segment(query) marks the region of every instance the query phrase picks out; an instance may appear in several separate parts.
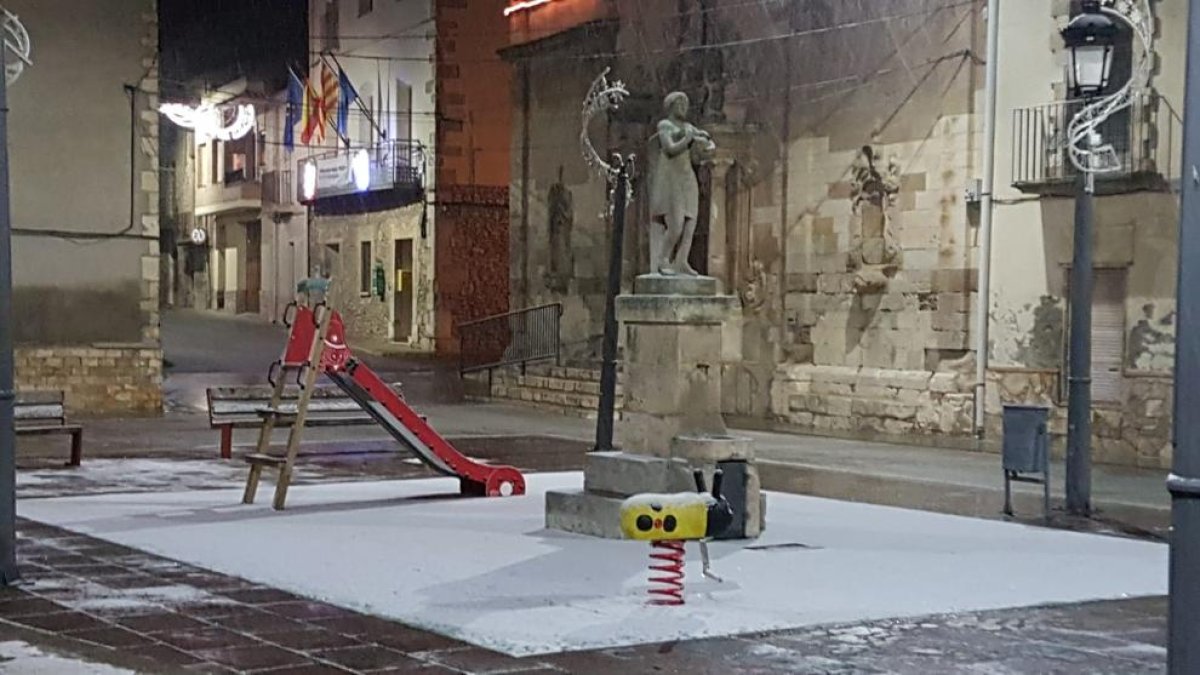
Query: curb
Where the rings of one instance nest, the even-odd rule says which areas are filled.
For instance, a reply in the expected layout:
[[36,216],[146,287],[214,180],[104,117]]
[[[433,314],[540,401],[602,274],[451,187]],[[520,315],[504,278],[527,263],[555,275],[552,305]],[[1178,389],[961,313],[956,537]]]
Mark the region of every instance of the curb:
[[[928,511],[952,515],[1002,520],[1003,492],[1000,471],[996,471],[997,487],[990,487],[858,472],[825,467],[759,459],[758,464],[763,489],[830,499]],[[1097,520],[1153,533],[1164,533],[1170,528],[1171,508],[1128,502],[1096,501]],[[1042,500],[1040,489],[1035,490],[1014,485],[1013,504],[1017,519],[1033,523],[1041,518]],[[1052,504],[1061,504],[1062,496],[1052,494]]]

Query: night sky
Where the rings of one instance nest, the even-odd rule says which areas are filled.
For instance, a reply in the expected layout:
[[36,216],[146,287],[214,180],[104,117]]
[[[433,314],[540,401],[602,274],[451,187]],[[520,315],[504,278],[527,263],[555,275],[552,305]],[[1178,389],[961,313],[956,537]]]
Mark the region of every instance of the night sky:
[[275,88],[286,86],[286,66],[290,63],[299,66],[307,61],[307,0],[159,0],[162,86],[164,97],[185,93],[183,82],[201,79],[215,86],[241,76],[265,80]]

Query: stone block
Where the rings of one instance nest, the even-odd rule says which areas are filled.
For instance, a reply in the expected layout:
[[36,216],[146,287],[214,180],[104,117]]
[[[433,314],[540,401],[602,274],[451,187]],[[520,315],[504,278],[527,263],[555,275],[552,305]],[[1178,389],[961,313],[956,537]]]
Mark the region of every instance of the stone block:
[[620,507],[623,499],[596,495],[580,491],[551,491],[546,494],[545,524],[547,528],[610,539],[622,539],[623,535],[620,529]]
[[604,496],[627,496],[641,493],[689,491],[695,489],[688,461],[618,452],[589,453],[585,469],[585,490],[590,493],[598,493]]
[[648,274],[637,277],[634,282],[634,293],[638,295],[663,296],[681,295],[686,296],[717,296],[719,290],[717,278],[706,276],[691,277],[685,276],[666,276],[655,274]]
[[720,325],[737,310],[739,301],[735,296],[629,295],[624,295],[617,298],[617,311],[618,319],[627,324],[702,324]]
[[690,463],[703,465],[732,460],[752,460],[754,456],[753,444],[749,438],[726,435],[713,435],[709,436],[678,436],[672,440],[671,457],[684,459]]

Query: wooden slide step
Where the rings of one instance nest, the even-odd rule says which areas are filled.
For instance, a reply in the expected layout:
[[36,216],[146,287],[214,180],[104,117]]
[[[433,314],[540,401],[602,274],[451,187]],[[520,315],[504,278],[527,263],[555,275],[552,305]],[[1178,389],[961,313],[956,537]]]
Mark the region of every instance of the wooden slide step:
[[250,454],[245,457],[246,462],[253,465],[260,465],[277,467],[286,464],[286,458],[264,454],[254,453],[256,454]]

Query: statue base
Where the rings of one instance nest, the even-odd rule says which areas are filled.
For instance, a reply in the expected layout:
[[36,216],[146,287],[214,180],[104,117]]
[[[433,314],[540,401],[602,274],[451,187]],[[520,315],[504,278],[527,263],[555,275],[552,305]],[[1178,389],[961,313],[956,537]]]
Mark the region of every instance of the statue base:
[[550,528],[603,537],[620,538],[619,507],[624,498],[641,493],[695,492],[693,469],[704,470],[710,486],[712,473],[719,467],[725,474],[723,490],[735,511],[735,523],[722,538],[735,539],[757,537],[763,528],[765,507],[751,441],[728,434],[721,413],[722,324],[737,312],[738,300],[734,296],[720,295],[716,278],[650,274],[636,278],[633,294],[617,298],[617,315],[627,330],[623,420],[618,430],[623,452],[589,454],[585,470],[584,490],[546,494],[546,525]]

